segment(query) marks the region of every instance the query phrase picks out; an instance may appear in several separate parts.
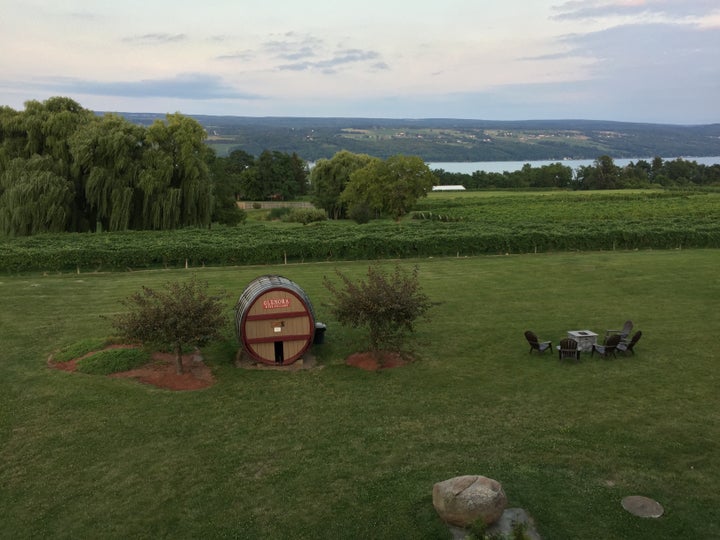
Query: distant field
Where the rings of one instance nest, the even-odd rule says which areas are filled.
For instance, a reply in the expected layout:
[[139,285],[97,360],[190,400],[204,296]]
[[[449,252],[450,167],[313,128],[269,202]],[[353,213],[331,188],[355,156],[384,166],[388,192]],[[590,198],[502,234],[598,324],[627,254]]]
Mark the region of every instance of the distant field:
[[[412,343],[418,361],[408,366],[375,374],[344,366],[343,358],[363,347],[362,333],[340,327],[329,314],[323,276],[334,279],[335,268],[358,278],[366,272],[366,261],[60,275],[0,276],[0,491],[2,538],[139,538],[450,539],[431,506],[432,483],[460,474],[484,474],[502,482],[511,506],[525,508],[535,519],[543,539],[671,540],[720,537],[720,399],[717,363],[718,250],[669,250],[659,251],[549,254],[407,260],[402,266],[418,265],[421,284],[435,304]],[[203,351],[218,383],[205,391],[175,393],[98,375],[70,374],[46,368],[50,352],[83,339],[110,335],[111,329],[103,316],[118,312],[121,300],[144,285],[153,287],[196,274],[214,290],[228,290],[227,314],[248,282],[262,273],[281,273],[303,287],[327,327],[325,345],[314,347],[321,369],[295,373],[244,371],[231,364],[237,345],[229,321],[224,341]],[[634,357],[600,360],[584,355],[578,365],[559,362],[554,354],[530,355],[522,334],[527,328],[556,343],[569,329],[613,329],[629,317],[644,334]],[[654,498],[666,508],[663,518],[638,519],[621,509],[621,498],[637,494]]]

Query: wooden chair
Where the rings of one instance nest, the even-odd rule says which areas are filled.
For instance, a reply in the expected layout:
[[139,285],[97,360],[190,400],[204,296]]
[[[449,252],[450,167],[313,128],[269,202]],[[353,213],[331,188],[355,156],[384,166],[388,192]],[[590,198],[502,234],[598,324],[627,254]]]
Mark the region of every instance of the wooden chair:
[[634,347],[639,340],[642,336],[642,331],[637,331],[632,337],[629,341],[621,341],[617,346],[617,350],[622,351],[626,356],[628,351],[634,355]]
[[581,351],[578,348],[578,342],[571,338],[565,338],[560,341],[560,345],[556,347],[558,351],[559,360],[562,360],[568,358],[579,360]]
[[610,329],[606,331],[606,339],[612,335],[618,334],[621,336],[621,340],[626,340],[630,334],[633,328],[633,323],[631,320],[627,320],[623,326],[621,330]]
[[529,330],[524,333],[524,334],[530,346],[529,354],[531,354],[534,350],[541,354],[548,350],[552,348],[552,341],[546,341],[540,342],[537,337],[536,334]]
[[594,344],[592,350],[591,355],[592,357],[596,351],[602,358],[607,358],[611,353],[613,357],[617,357],[616,356],[615,352],[618,346],[621,341],[621,334],[614,334],[607,338],[604,345]]

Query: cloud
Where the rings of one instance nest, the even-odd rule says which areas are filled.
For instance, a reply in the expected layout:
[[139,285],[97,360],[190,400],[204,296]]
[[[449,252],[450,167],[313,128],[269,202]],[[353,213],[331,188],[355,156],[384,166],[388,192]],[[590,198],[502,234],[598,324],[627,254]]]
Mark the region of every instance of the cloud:
[[277,69],[283,71],[294,71],[319,70],[327,74],[332,74],[337,72],[337,68],[342,66],[376,60],[370,67],[375,70],[384,70],[389,69],[389,65],[382,61],[379,53],[371,50],[351,49],[337,51],[330,57],[322,60],[314,61],[305,61],[279,65]]
[[247,61],[251,60],[256,57],[256,52],[249,50],[248,50],[222,55],[215,57],[218,60],[232,60]]
[[280,54],[279,57],[284,59],[291,60],[299,60],[305,58],[317,56],[312,47],[306,46],[292,52],[288,52]]
[[79,21],[96,21],[101,18],[95,13],[87,11],[73,11],[67,13],[66,16],[72,19]]
[[690,85],[698,81],[703,73],[714,73],[716,80],[720,80],[720,70],[717,66],[717,59],[720,55],[720,29],[703,29],[691,24],[633,24],[617,26],[596,32],[563,36],[559,41],[569,48],[566,56],[579,56],[592,57],[598,61],[596,71],[600,74],[634,70],[637,76],[648,71],[661,73],[669,80],[681,78],[687,80]]
[[675,0],[572,0],[553,7],[559,13],[554,17],[561,20],[574,19],[588,19],[623,16],[654,15],[672,18],[699,17],[707,16],[718,10],[717,0],[685,0],[681,1]]
[[188,39],[187,35],[182,33],[178,34],[158,33],[143,34],[145,35],[129,36],[124,38],[121,40],[125,43],[148,45],[160,45],[170,43],[186,41]]
[[252,61],[263,62],[264,67],[283,72],[297,72],[316,71],[328,74],[335,74],[344,66],[364,64],[368,70],[376,72],[390,69],[389,65],[382,59],[380,53],[374,50],[366,50],[358,48],[343,48],[334,50],[322,39],[309,34],[302,34],[294,32],[288,32],[264,41],[256,50],[246,50],[220,55],[216,59],[226,61],[237,61],[248,62]]
[[[524,60],[561,60],[565,58],[582,59],[584,66],[573,80],[554,86],[534,87],[532,95],[543,99],[542,110],[552,110],[554,95],[562,96],[569,111],[584,104],[588,114],[576,111],[567,113],[575,117],[622,117],[645,121],[664,121],[705,123],[715,121],[720,113],[716,96],[720,95],[720,66],[717,61],[720,56],[720,28],[704,28],[697,24],[646,23],[642,24],[625,24],[583,34],[579,33],[562,36],[556,40],[563,52],[528,58]],[[530,86],[525,85],[517,88],[505,88],[509,96],[515,91],[530,90]]]
[[60,94],[71,93],[106,96],[136,98],[168,98],[202,100],[227,99],[240,100],[255,100],[264,98],[256,94],[240,92],[223,83],[222,78],[218,76],[206,74],[190,73],[192,74],[182,74],[172,78],[158,79],[149,79],[137,81],[115,81],[107,82],[69,78],[57,78],[44,81],[34,86]]
[[325,44],[323,40],[308,34],[298,34],[294,32],[289,32],[281,36],[282,39],[278,39],[267,41],[262,44],[262,51],[278,59],[293,60],[298,60],[317,56],[321,50],[325,48]]

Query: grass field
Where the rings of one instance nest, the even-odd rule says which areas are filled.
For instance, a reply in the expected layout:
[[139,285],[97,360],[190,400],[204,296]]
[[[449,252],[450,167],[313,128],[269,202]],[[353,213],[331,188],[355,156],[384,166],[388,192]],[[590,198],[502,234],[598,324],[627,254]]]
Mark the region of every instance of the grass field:
[[[402,368],[374,373],[345,366],[342,359],[363,347],[362,333],[340,327],[328,316],[323,276],[333,277],[336,267],[349,275],[363,276],[368,263],[358,262],[256,267],[0,277],[0,538],[46,538],[439,539],[451,537],[431,506],[432,483],[462,474],[484,474],[502,482],[511,506],[524,508],[534,517],[543,539],[700,539],[720,537],[720,403],[716,312],[720,294],[717,250],[674,250],[429,259],[402,262],[403,267],[418,263],[423,290],[437,303],[412,340],[418,361]],[[142,287],[188,278],[193,271],[213,289],[229,291],[227,339],[203,351],[219,382],[203,391],[176,393],[98,375],[59,372],[46,367],[51,351],[82,339],[107,337],[112,331],[103,316],[117,312],[120,300]],[[279,273],[297,282],[314,302],[318,318],[328,325],[325,345],[315,347],[321,369],[293,373],[243,370],[234,367],[235,340],[230,320],[232,305],[250,280],[263,273]],[[555,355],[530,355],[522,333],[528,328],[557,343],[568,329],[613,329],[630,317],[644,334],[634,357],[600,360],[584,355],[579,364],[560,363]],[[656,520],[636,518],[621,509],[621,498],[637,494],[654,498],[665,507],[665,516]]]

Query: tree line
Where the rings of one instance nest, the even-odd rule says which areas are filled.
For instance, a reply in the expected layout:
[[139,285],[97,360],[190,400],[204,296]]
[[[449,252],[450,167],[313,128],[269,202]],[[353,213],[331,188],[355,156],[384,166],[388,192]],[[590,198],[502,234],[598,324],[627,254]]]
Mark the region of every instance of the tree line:
[[197,121],[178,113],[170,114],[146,127],[131,123],[115,113],[99,116],[67,97],[54,97],[44,101],[27,101],[23,112],[0,106],[0,231],[10,235],[27,235],[45,232],[70,232],[136,230],[161,230],[192,226],[209,226],[214,222],[233,224],[242,221],[244,213],[237,208],[236,200],[241,197],[254,199],[291,198],[307,193],[307,165],[296,155],[265,151],[257,158],[238,150],[221,159],[205,144],[206,132]]
[[[233,150],[227,157],[218,157],[206,143],[207,133],[196,120],[178,113],[169,114],[147,126],[136,124],[116,114],[97,115],[68,97],[54,97],[44,101],[27,101],[23,112],[0,106],[0,231],[9,235],[20,236],[48,232],[70,232],[177,229],[183,227],[209,227],[212,223],[235,224],[244,221],[245,213],[237,207],[237,200],[288,200],[307,195],[310,191],[308,164],[295,154],[266,150],[256,157],[240,149]],[[429,191],[436,180],[423,161],[417,157],[396,156],[383,160],[365,155],[341,152],[330,160],[321,160],[313,171],[312,200],[333,218],[348,217],[348,213],[360,222],[382,214],[397,218],[408,212],[415,200]]]
[[472,173],[454,173],[438,169],[433,171],[441,185],[462,185],[468,189],[494,189],[553,188],[581,190],[626,189],[632,188],[714,186],[720,185],[720,165],[716,164],[710,166],[679,158],[671,160],[664,160],[659,156],[650,161],[640,159],[623,167],[616,165],[610,156],[604,155],[597,158],[591,165],[581,166],[576,170],[559,162],[538,167],[532,167],[528,162],[518,171],[498,173],[494,172],[476,171]]
[[436,184],[461,184],[470,189],[505,188],[619,189],[658,186],[704,186],[720,184],[720,165],[707,166],[680,159],[665,161],[659,158],[618,167],[609,156],[601,156],[591,165],[575,170],[559,163],[536,167],[526,164],[520,171],[499,173],[476,172],[471,174],[431,171],[420,157],[397,155],[384,159],[342,150],[329,159],[320,159],[312,169],[296,154],[265,150],[256,157],[239,148],[220,158],[206,143],[207,134],[198,121],[175,112],[146,126],[135,124],[116,114],[97,115],[68,97],[54,97],[42,102],[28,101],[23,112],[0,106],[0,231],[9,235],[29,235],[44,232],[69,232],[176,229],[183,227],[209,227],[212,223],[237,224],[245,220],[245,213],[237,208],[237,200],[287,200],[309,195],[314,205],[333,219],[349,218],[361,223],[382,216],[399,219]]

